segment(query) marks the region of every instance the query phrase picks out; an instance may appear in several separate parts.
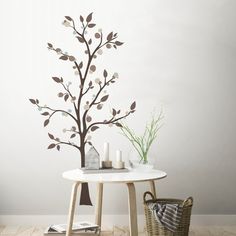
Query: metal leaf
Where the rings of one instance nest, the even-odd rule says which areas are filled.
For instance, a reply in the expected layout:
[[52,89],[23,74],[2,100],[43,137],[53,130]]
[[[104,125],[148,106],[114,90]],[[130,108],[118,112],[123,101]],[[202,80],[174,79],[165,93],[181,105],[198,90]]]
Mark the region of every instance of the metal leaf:
[[84,43],[84,39],[78,36],[77,35],[77,40],[78,38],[79,42]]
[[92,120],[93,119],[89,116],[87,116],[86,119],[87,122],[91,122]]
[[124,127],[119,123],[118,122],[114,124],[118,127],[122,127],[120,128]]
[[53,143],[49,145],[48,148],[49,149],[51,149],[55,147],[57,145]]
[[67,93],[64,97],[64,100],[67,101],[69,97],[69,95]]
[[106,78],[108,75],[107,71],[104,69],[103,76]]
[[130,107],[131,110],[134,110],[136,107],[136,102],[133,102]]
[[103,106],[102,104],[98,104],[97,107],[98,110],[101,110]]
[[64,60],[68,60],[68,56],[64,55],[59,58],[59,59]]
[[112,40],[113,34],[113,32],[110,32],[107,37],[108,42],[109,41]]
[[49,123],[49,119],[46,119],[44,122],[44,127],[46,127]]
[[115,109],[113,107],[112,111],[112,115],[115,116],[117,113]]
[[103,102],[104,102],[108,99],[109,95],[106,95],[102,97],[100,101]]
[[96,26],[97,25],[93,23],[87,25],[89,26],[87,27],[92,28]]
[[83,22],[84,20],[83,16],[80,15],[80,21]]
[[36,101],[33,99],[29,99],[29,100],[32,104],[36,104]]
[[66,19],[70,21],[72,21],[72,18],[69,16],[65,16]]
[[79,68],[82,69],[83,65],[83,64],[82,60],[79,65]]
[[96,126],[92,126],[91,131],[94,131],[98,129],[100,127]]
[[90,22],[92,19],[92,14],[94,13],[90,13],[87,17],[86,20],[86,22]]
[[62,82],[60,78],[56,77],[52,77],[52,78],[55,82],[60,83]]
[[119,41],[115,41],[115,45],[120,46],[124,44],[124,43]]
[[54,136],[52,134],[48,133],[49,138],[54,140]]

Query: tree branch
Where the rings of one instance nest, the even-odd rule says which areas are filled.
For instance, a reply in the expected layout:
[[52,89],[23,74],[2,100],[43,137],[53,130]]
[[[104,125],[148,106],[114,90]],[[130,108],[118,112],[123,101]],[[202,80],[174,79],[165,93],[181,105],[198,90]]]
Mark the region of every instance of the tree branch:
[[81,37],[82,37],[86,45],[86,47],[88,51],[88,55],[90,58],[91,54],[90,49],[87,41],[84,35],[86,27],[88,26],[86,25],[85,27],[83,23],[83,32],[81,35],[80,31],[79,33],[75,26],[74,20],[72,20],[72,22],[73,26],[71,26],[76,33]]
[[76,125],[77,123],[78,125],[77,120],[73,115],[68,112],[64,110],[59,109],[57,110],[58,109],[53,109],[47,106],[41,106],[37,104],[36,104],[39,108],[43,109],[47,109],[53,111],[50,115],[48,119],[50,119],[54,114],[58,112],[62,112],[70,116],[76,123]]
[[[68,93],[72,99],[75,97],[71,94],[71,93],[69,89],[69,85],[67,88],[64,84],[65,83],[61,83],[63,87]],[[77,113],[77,108],[75,102],[73,101],[73,105],[76,113]]]
[[88,87],[82,95],[83,96],[92,88],[90,87]]
[[82,84],[83,77],[81,71],[77,62],[75,60],[74,63],[79,73],[79,75],[81,83]]
[[111,80],[106,81],[106,78],[104,83],[102,87],[101,84],[99,90],[97,93],[95,97],[92,101],[89,106],[89,109],[84,112],[82,119],[84,130],[85,132],[87,128],[86,125],[86,117],[88,112],[93,105],[97,105],[96,104],[97,99],[102,91],[107,85],[108,83],[114,79],[114,78],[109,79]]
[[78,149],[79,151],[80,149],[80,147],[76,145],[69,142],[60,142],[62,141],[59,142],[55,145],[63,144],[72,146]]
[[89,130],[89,129],[96,125],[101,125],[114,124],[118,121],[125,118],[131,114],[131,112],[128,112],[128,113],[118,118],[114,119],[115,117],[113,116],[110,120],[106,121],[95,122],[89,125],[86,131],[86,134]]

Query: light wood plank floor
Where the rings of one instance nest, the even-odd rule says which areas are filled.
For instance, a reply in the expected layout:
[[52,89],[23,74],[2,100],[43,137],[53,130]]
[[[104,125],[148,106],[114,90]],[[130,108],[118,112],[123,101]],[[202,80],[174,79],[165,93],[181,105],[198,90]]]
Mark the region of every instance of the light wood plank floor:
[[[42,236],[45,229],[45,227],[29,226],[0,226],[0,236]],[[193,226],[195,227],[191,227],[189,236],[236,236],[236,226],[226,227],[213,226],[209,227],[199,227]],[[127,227],[122,228],[120,227],[114,226],[113,230],[111,231],[107,230],[103,231],[102,236],[129,236],[129,231]],[[146,236],[145,230],[143,230],[143,231],[139,233],[139,236]]]

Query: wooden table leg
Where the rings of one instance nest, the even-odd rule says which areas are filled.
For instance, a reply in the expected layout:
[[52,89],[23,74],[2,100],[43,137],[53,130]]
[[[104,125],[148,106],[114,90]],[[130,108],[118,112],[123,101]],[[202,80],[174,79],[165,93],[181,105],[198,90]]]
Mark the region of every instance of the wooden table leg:
[[101,229],[102,210],[103,193],[103,183],[98,183],[97,188],[97,200],[96,204],[95,219],[95,223],[100,226]]
[[154,180],[150,180],[152,181],[149,181],[151,190],[151,192],[156,199],[157,197],[156,191],[155,184]]
[[133,183],[127,183],[128,188],[129,202],[129,214],[130,232],[130,236],[137,236],[138,234],[137,216],[136,198],[135,187]]
[[68,222],[67,227],[66,236],[70,236],[72,231],[73,219],[74,219],[75,207],[77,195],[78,186],[80,185],[80,182],[77,182],[73,184],[71,195],[70,207],[69,209]]

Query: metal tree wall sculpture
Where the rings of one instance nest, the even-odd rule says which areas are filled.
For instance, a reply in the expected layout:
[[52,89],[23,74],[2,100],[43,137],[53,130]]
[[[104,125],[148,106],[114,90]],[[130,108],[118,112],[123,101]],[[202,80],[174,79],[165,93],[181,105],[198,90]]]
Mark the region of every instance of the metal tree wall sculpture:
[[[111,32],[104,37],[102,30],[100,29],[96,31],[93,37],[88,37],[88,32],[86,32],[97,25],[92,22],[92,12],[86,18],[80,16],[81,31],[76,27],[75,22],[71,17],[65,15],[65,20],[63,21],[63,25],[72,29],[77,41],[85,46],[85,52],[87,59],[78,61],[75,56],[70,55],[59,48],[55,47],[50,43],[48,43],[48,49],[55,52],[59,55],[59,59],[72,63],[74,72],[78,77],[78,94],[75,95],[71,90],[71,82],[66,83],[62,77],[52,77],[53,81],[62,86],[63,92],[58,93],[58,98],[63,98],[65,102],[71,101],[72,110],[58,109],[47,106],[41,106],[38,99],[29,99],[31,103],[35,105],[42,112],[41,115],[45,116],[44,127],[46,127],[50,122],[52,117],[57,114],[61,114],[70,118],[71,118],[74,124],[70,129],[64,129],[63,132],[70,132],[69,140],[63,140],[48,132],[49,137],[53,142],[48,147],[48,149],[56,148],[59,152],[62,145],[68,145],[77,149],[80,153],[81,163],[81,167],[85,167],[85,148],[86,144],[92,145],[90,133],[95,131],[102,125],[106,125],[110,126],[114,125],[121,127],[119,121],[125,118],[135,112],[136,104],[137,103],[133,102],[127,112],[123,112],[119,109],[112,108],[110,116],[106,119],[102,120],[95,120],[90,113],[93,109],[102,110],[104,103],[108,101],[109,96],[106,92],[106,87],[116,82],[118,77],[118,73],[113,73],[110,77],[106,69],[103,70],[102,79],[89,79],[97,69],[93,62],[98,56],[102,54],[102,49],[106,48],[109,49],[116,49],[122,45],[123,43],[117,40],[118,34]],[[92,205],[89,193],[88,183],[83,183],[80,198],[80,205]],[[77,136],[78,144],[74,141]],[[92,94],[89,99],[87,97]]]

